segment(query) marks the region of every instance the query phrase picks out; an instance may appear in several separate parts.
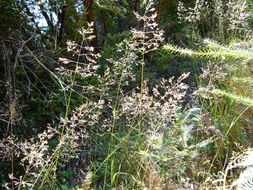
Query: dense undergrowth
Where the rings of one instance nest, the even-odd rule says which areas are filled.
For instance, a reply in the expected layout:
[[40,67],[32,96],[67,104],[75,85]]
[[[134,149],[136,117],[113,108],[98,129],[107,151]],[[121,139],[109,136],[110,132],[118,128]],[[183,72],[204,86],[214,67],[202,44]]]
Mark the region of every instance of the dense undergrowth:
[[[253,135],[252,123],[253,107],[252,86],[253,46],[251,30],[252,18],[251,3],[246,1],[221,0],[197,1],[190,6],[179,0],[177,20],[183,34],[183,38],[168,34],[158,27],[156,4],[152,1],[144,1],[139,12],[134,12],[138,26],[129,31],[107,37],[107,41],[99,53],[92,45],[94,41],[94,22],[88,23],[86,28],[79,29],[79,40],[67,40],[67,51],[60,47],[50,51],[45,51],[43,55],[31,50],[27,43],[36,36],[21,43],[3,41],[1,46],[6,78],[0,78],[1,83],[7,86],[0,93],[3,97],[0,122],[5,124],[1,130],[0,151],[1,164],[0,183],[4,189],[155,189],[159,190],[180,189],[253,189],[252,161],[253,157],[252,151]],[[21,45],[18,52],[12,52],[8,46],[16,43]]]

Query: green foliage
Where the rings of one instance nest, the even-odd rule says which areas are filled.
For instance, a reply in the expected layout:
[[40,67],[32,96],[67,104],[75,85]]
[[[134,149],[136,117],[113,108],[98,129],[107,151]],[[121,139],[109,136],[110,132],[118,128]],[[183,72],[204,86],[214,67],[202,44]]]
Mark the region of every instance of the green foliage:
[[241,59],[239,58],[246,59],[251,59],[253,55],[253,52],[248,50],[240,49],[226,46],[222,46],[215,42],[211,40],[206,39],[204,42],[206,45],[206,49],[198,51],[196,51],[189,49],[180,48],[169,44],[164,46],[163,48],[164,50],[176,53],[187,56],[192,57],[202,58],[202,57],[210,59],[214,58],[223,59]]
[[[211,40],[205,40],[206,45],[207,49],[203,51],[194,51],[194,50],[178,48],[170,45],[165,45],[164,48],[167,51],[169,51],[194,58],[201,58],[203,57],[209,59],[220,59],[223,61],[227,62],[233,60],[237,61],[236,62],[236,63],[251,60],[253,56],[253,52],[250,50],[235,48],[227,46],[223,46]],[[225,91],[217,89],[210,90],[206,89],[201,89],[198,91],[203,91],[208,92],[212,94],[220,95],[224,96],[241,103],[248,106],[252,106],[252,98],[235,95]],[[232,64],[236,67],[245,67],[245,65],[235,66],[235,64]],[[224,69],[226,67],[223,65]],[[229,64],[230,63],[225,63],[225,64]],[[244,81],[246,80],[242,80],[240,81]],[[234,69],[237,70],[237,68]]]
[[[200,68],[203,63],[203,61],[198,59],[194,59],[187,57],[181,57],[183,56],[177,54],[175,55],[168,51],[165,51],[162,47],[157,50],[151,53],[149,60],[150,62],[151,63],[146,66],[147,71],[147,78],[150,78],[150,81],[154,81],[154,78],[158,79],[159,78],[168,78],[173,76],[178,77],[184,73],[186,73],[190,72],[191,74],[186,80],[188,85],[189,84],[196,84],[196,78],[200,73]],[[149,73],[154,75],[154,77],[148,77]]]
[[[3,189],[5,184],[11,189],[67,189],[71,188],[86,189],[216,189],[229,185],[231,189],[251,168],[247,169],[239,175],[240,171],[230,175],[229,171],[234,165],[228,162],[234,150],[244,150],[244,146],[252,146],[252,130],[252,72],[253,46],[250,38],[252,23],[252,2],[230,0],[192,1],[132,1],[128,0],[118,1],[107,0],[85,1],[69,0],[19,1],[8,0],[0,2],[1,41],[0,88],[0,123],[2,127],[0,131],[0,184]],[[87,23],[87,11],[94,13],[94,23]],[[92,47],[94,38],[98,39],[99,47]],[[91,3],[91,10],[83,10],[87,2]],[[244,178],[249,186],[251,178]],[[213,40],[201,38],[217,39],[220,43]],[[166,31],[159,30],[158,25]]]
[[0,37],[3,38],[9,35],[18,31],[19,29],[20,24],[24,18],[20,13],[20,8],[21,10],[20,3],[18,3],[14,0],[8,0],[6,1],[1,1],[0,4],[0,13],[1,11],[0,17],[0,21],[1,25],[0,30],[2,36]]
[[238,95],[232,94],[232,93],[217,89],[208,90],[208,89],[201,88],[197,91],[200,93],[206,92],[207,93],[211,93],[211,94],[223,96],[228,98],[232,100],[245,105],[251,107],[253,107],[253,102],[252,98],[246,97],[245,97]]

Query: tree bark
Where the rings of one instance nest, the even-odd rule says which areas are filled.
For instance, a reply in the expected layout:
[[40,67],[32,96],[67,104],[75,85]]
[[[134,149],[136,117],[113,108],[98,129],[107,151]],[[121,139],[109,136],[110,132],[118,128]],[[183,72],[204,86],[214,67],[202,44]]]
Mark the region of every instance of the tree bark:
[[84,6],[86,10],[84,11],[86,11],[87,21],[90,23],[94,23],[93,28],[93,34],[95,37],[92,41],[92,45],[94,48],[96,53],[100,52],[99,51],[99,48],[97,34],[96,28],[94,20],[93,10],[92,8],[93,0],[83,0]]
[[134,10],[136,13],[139,9],[140,5],[140,0],[135,0],[134,5]]
[[162,4],[163,4],[164,0],[159,0],[158,6],[157,9],[157,14],[156,21],[159,25],[160,21],[160,17]]
[[60,45],[63,38],[63,36],[65,21],[65,17],[67,6],[65,3],[62,8],[61,13],[59,16],[60,17],[59,19],[60,25],[59,34],[58,41]]

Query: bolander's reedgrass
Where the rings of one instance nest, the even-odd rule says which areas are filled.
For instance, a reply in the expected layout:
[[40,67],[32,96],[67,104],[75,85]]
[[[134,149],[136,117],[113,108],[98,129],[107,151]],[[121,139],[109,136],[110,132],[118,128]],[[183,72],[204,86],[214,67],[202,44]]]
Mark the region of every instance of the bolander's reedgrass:
[[247,0],[231,0],[227,1],[223,0],[213,0],[209,1],[205,0],[196,0],[194,6],[190,6],[186,3],[182,1],[178,1],[178,17],[180,21],[184,26],[185,32],[189,33],[192,37],[194,39],[200,38],[200,34],[203,36],[218,40],[223,42],[239,38],[244,38],[248,39],[251,34],[250,26],[250,22],[251,16],[250,11]]
[[[212,160],[207,152],[216,141],[221,141],[224,137],[212,119],[202,107],[195,95],[187,95],[194,97],[190,105],[185,100],[190,87],[184,82],[191,73],[185,73],[178,77],[160,78],[151,83],[146,76],[145,69],[148,65],[149,55],[164,43],[163,32],[155,21],[157,16],[153,1],[146,1],[144,14],[134,13],[141,26],[131,30],[131,37],[123,41],[117,45],[117,55],[106,60],[106,63],[100,64],[100,54],[96,53],[90,43],[94,38],[92,28],[93,23],[88,24],[87,28],[79,31],[83,39],[79,42],[68,41],[67,55],[58,60],[63,65],[56,69],[65,85],[63,90],[67,96],[64,113],[57,124],[51,124],[35,137],[25,140],[17,139],[8,139],[0,145],[7,159],[11,159],[13,154],[23,169],[22,173],[10,173],[10,178],[17,189],[61,189],[67,169],[73,171],[72,184],[79,188],[86,189],[96,188],[101,189],[111,189],[121,187],[127,189],[187,189],[198,188],[203,179],[209,175],[208,168]],[[198,22],[210,12],[201,9],[210,10],[206,1],[197,1],[194,9],[187,13],[186,22]],[[210,87],[218,80],[225,77],[221,73],[221,68],[210,62],[201,78],[209,80]],[[198,56],[212,56],[215,50],[207,55],[203,52],[179,49],[168,45],[167,50]],[[15,152],[10,152],[9,145],[15,147]],[[181,4],[181,15],[185,9]],[[216,94],[221,94],[221,91],[215,91]],[[75,101],[77,96],[81,101]],[[5,186],[11,188],[10,184]]]

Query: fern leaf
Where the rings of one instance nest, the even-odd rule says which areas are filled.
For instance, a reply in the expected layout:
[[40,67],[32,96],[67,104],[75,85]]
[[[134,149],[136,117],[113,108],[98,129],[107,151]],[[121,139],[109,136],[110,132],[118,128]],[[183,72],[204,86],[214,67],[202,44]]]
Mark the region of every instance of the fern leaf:
[[229,92],[224,91],[219,89],[212,89],[212,90],[205,88],[201,88],[197,91],[201,94],[201,92],[215,94],[213,95],[218,95],[226,97],[232,100],[245,105],[248,106],[253,107],[253,99],[251,98],[238,95],[233,94]]
[[251,77],[233,77],[230,79],[236,82],[248,84],[252,85],[253,83],[253,78]]
[[196,57],[215,58],[219,58],[226,59],[230,58],[237,59],[245,59],[247,60],[252,58],[253,56],[253,52],[251,51],[239,49],[233,49],[233,48],[221,45],[218,44],[213,41],[209,40],[205,40],[208,49],[201,50],[199,51],[195,51],[190,49],[184,48],[182,48],[168,44],[163,46],[163,49],[167,51],[168,51],[182,55],[192,57]]

